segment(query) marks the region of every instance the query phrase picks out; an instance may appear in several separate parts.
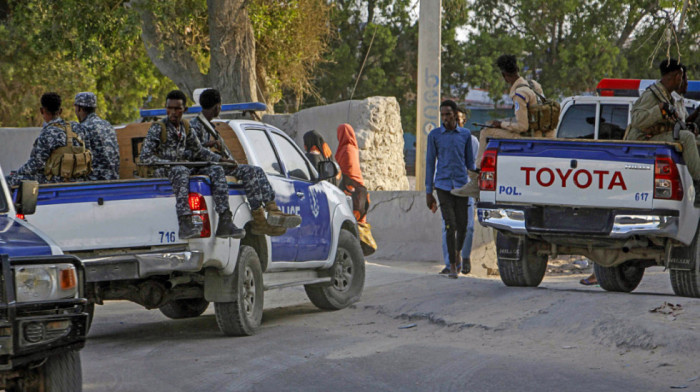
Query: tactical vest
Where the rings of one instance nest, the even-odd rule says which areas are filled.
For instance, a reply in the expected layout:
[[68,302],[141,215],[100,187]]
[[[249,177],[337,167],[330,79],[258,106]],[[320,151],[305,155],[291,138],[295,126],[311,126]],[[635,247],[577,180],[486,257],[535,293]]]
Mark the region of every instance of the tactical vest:
[[[657,135],[673,131],[674,124],[675,122],[667,119],[663,119],[659,121],[651,126],[640,130],[644,136],[644,139],[649,139]],[[654,84],[651,84],[648,88],[652,93],[655,98],[661,103],[665,102],[673,106],[673,102],[666,100],[664,94],[660,91],[658,91],[658,87]]]
[[[55,149],[50,155],[46,163],[44,171],[45,176],[50,180],[55,176],[59,176],[64,180],[83,178],[92,172],[92,155],[91,151],[85,148],[85,143],[77,134],[72,131],[70,124],[66,123],[65,125],[53,124],[52,125],[64,131],[66,135],[66,145]],[[73,139],[79,140],[80,146],[73,146]]]
[[[151,166],[137,166],[137,175],[142,178],[150,178],[154,177],[155,167]],[[160,137],[161,147],[165,144],[167,140],[167,126],[166,124],[167,118],[157,122],[161,129]],[[188,120],[182,119],[181,121],[184,126],[185,130],[185,140],[189,135],[191,130],[190,125]],[[136,163],[139,164],[140,162],[140,158],[136,158]]]
[[[521,87],[528,87],[534,92],[537,97],[537,103],[535,104],[527,103],[528,119],[528,135],[533,137],[535,132],[540,131],[543,135],[549,131],[553,131],[557,128],[561,108],[559,103],[553,100],[548,99],[544,96],[538,93],[535,89],[532,81],[528,81],[528,84],[521,84],[516,86],[515,90]],[[522,98],[527,102],[524,97],[516,92],[515,94]]]

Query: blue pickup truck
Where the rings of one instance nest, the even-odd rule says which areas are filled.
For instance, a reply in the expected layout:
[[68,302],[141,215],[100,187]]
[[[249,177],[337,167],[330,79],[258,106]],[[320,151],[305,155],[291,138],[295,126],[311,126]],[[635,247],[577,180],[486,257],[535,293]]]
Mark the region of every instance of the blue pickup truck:
[[[263,167],[276,193],[276,201],[282,210],[302,215],[302,224],[277,237],[253,235],[251,231],[241,240],[215,237],[212,232],[218,223],[208,177],[194,176],[190,179],[189,205],[202,224],[201,238],[179,239],[174,196],[169,181],[164,178],[138,178],[134,162],[150,123],[139,123],[117,128],[121,157],[121,179],[116,181],[52,184],[40,186],[36,213],[27,219],[51,236],[66,253],[80,257],[86,268],[88,298],[91,304],[101,304],[106,300],[130,300],[149,309],[157,308],[167,317],[175,319],[200,316],[213,301],[218,328],[226,335],[252,335],[261,323],[265,290],[302,284],[311,302],[323,309],[341,309],[360,299],[364,284],[365,266],[355,219],[347,197],[338,188],[323,180],[337,175],[337,169],[330,161],[313,168],[298,146],[282,131],[259,121],[241,119],[216,122],[216,127],[238,162]],[[247,227],[252,218],[243,187],[235,178],[229,178],[229,201],[237,227]]]
[[8,391],[54,391],[69,392],[82,390],[82,377],[79,350],[84,346],[88,317],[85,311],[87,301],[84,295],[84,272],[81,261],[75,257],[63,255],[62,250],[41,231],[24,221],[23,217],[33,213],[36,203],[38,184],[34,182],[25,182],[21,185],[16,203],[12,203],[9,190],[0,171],[0,389]]
[[670,270],[672,289],[679,296],[700,297],[700,251],[698,223],[700,219],[700,209],[694,206],[696,192],[690,175],[680,153],[680,145],[674,143],[556,139],[491,139],[488,143],[483,157],[480,176],[480,199],[478,213],[480,223],[497,231],[497,251],[499,271],[503,282],[510,286],[538,286],[543,278],[549,257],[568,254],[585,256],[594,262],[594,270],[601,287],[609,291],[630,292],[640,283],[647,266],[664,266]]

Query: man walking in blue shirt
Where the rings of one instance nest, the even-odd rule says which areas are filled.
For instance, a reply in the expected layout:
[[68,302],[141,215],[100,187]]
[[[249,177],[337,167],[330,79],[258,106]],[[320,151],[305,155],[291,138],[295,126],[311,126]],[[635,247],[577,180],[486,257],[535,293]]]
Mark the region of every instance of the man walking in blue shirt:
[[466,184],[468,180],[467,170],[475,170],[475,158],[471,144],[471,135],[469,130],[458,126],[458,109],[456,103],[451,100],[446,100],[441,103],[440,108],[442,126],[431,131],[428,137],[427,143],[425,184],[426,190],[426,201],[428,208],[435,212],[437,208],[437,202],[433,194],[433,188],[436,192],[445,226],[447,247],[450,265],[448,277],[456,279],[458,272],[457,267],[461,262],[461,250],[465,239],[468,219],[468,199],[452,195],[450,191]]

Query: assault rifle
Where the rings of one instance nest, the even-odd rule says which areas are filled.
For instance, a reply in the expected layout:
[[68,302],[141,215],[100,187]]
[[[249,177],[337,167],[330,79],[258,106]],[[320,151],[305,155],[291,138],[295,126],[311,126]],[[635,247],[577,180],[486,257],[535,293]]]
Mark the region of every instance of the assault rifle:
[[164,166],[168,167],[175,166],[198,167],[206,167],[210,166],[215,165],[226,167],[237,167],[238,163],[221,162],[205,161],[164,161],[166,162],[148,163],[137,163],[137,166]]

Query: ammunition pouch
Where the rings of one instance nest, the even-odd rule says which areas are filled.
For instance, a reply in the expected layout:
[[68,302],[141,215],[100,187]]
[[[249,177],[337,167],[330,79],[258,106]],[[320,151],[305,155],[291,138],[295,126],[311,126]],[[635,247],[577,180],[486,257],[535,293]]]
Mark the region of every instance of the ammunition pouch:
[[[59,176],[64,180],[83,178],[92,173],[92,154],[89,150],[85,148],[85,143],[78,135],[73,132],[69,124],[64,127],[59,125],[54,125],[59,128],[63,129],[66,134],[66,146],[56,148],[50,155],[46,163],[44,171],[45,176],[50,180],[55,176]],[[81,146],[73,146],[73,139],[78,140]]]

